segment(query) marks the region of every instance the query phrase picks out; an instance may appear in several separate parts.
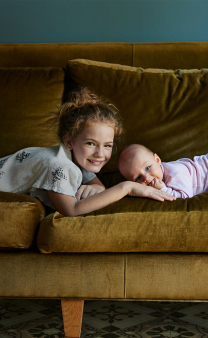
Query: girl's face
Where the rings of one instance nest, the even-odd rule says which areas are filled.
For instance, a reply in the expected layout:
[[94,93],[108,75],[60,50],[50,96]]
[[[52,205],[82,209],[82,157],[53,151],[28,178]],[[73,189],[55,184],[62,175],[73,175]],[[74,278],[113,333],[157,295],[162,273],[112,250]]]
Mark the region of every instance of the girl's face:
[[72,140],[71,142],[69,134],[65,139],[65,144],[68,149],[73,151],[73,161],[76,165],[85,169],[88,171],[96,173],[100,171],[103,166],[108,162],[111,157],[114,137],[114,129],[106,123],[97,122],[93,122],[90,126],[85,128],[76,138],[73,142]]

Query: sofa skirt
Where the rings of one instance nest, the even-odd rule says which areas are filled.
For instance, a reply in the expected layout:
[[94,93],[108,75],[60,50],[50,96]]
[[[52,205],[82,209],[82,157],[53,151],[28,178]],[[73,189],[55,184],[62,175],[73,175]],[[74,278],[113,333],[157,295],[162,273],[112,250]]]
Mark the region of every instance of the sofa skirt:
[[117,254],[102,253],[98,254],[54,254],[44,255],[34,252],[15,252],[1,251],[0,256],[0,298],[32,298],[71,299],[100,299],[117,300],[192,301],[208,301],[208,254],[165,254],[139,253]]

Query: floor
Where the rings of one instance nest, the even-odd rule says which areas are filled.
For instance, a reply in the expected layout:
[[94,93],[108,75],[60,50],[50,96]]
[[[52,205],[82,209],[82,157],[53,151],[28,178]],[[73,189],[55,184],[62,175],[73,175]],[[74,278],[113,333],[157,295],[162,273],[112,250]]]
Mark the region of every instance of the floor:
[[[178,303],[157,302],[101,301],[86,301],[85,303],[81,338],[166,338],[170,338],[174,337],[183,338],[208,338],[208,303],[186,303],[182,302]],[[0,338],[64,338],[62,315],[60,301],[54,300],[6,300],[0,299]]]

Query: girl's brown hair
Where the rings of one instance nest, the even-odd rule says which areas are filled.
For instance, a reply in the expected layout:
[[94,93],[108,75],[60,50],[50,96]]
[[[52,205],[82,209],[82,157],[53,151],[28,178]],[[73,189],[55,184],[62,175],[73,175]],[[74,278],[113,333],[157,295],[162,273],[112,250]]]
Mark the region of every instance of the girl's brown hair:
[[121,139],[123,132],[122,122],[117,110],[115,106],[105,99],[99,97],[92,92],[92,91],[85,87],[80,90],[71,93],[68,101],[61,106],[58,112],[58,137],[64,144],[65,136],[70,134],[71,140],[75,140],[78,135],[88,126],[92,123],[98,121],[103,122],[107,124],[113,128],[115,133],[114,140],[115,143]]

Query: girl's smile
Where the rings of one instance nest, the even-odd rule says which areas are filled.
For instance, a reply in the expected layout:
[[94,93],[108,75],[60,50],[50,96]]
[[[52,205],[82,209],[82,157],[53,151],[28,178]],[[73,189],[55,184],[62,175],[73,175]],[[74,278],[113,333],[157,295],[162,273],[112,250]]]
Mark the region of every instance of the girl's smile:
[[85,128],[82,133],[77,136],[75,140],[71,141],[68,134],[65,139],[65,144],[67,148],[73,152],[73,160],[75,164],[91,172],[98,173],[104,165],[108,162],[111,156],[112,152],[114,136],[114,129],[106,123],[100,122],[93,122],[90,126]]

